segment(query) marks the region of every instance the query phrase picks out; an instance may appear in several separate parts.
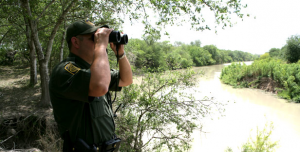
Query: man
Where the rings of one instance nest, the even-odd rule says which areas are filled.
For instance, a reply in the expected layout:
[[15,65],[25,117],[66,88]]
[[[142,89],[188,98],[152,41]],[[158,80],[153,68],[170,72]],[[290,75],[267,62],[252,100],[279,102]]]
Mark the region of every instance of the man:
[[78,138],[89,146],[94,147],[101,148],[105,142],[115,138],[115,124],[114,124],[112,107],[108,91],[120,91],[121,87],[130,85],[132,82],[132,71],[125,54],[123,45],[118,45],[118,54],[116,50],[116,45],[111,43],[110,46],[116,55],[119,63],[119,71],[114,70],[110,70],[107,52],[106,51],[109,41],[109,35],[113,30],[107,26],[97,27],[87,20],[75,22],[68,27],[66,35],[66,40],[68,43],[70,53],[68,58],[58,64],[53,70],[49,84],[50,95],[55,119],[58,125],[59,131],[64,140],[64,144],[63,151],[78,151]]

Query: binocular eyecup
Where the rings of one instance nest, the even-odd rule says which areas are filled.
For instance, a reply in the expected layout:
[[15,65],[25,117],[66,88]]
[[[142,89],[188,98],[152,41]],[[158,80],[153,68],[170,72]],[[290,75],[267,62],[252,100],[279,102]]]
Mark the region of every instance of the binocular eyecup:
[[118,31],[112,31],[109,36],[109,41],[110,43],[121,44],[127,44],[128,42],[128,38],[127,34],[124,34],[120,35],[122,34]]

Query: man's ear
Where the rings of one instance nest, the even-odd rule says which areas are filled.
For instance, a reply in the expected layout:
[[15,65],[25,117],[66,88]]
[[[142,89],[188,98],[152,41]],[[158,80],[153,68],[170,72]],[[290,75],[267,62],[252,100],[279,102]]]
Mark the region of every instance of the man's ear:
[[78,49],[79,47],[79,41],[76,37],[72,37],[71,39],[72,47],[74,47]]

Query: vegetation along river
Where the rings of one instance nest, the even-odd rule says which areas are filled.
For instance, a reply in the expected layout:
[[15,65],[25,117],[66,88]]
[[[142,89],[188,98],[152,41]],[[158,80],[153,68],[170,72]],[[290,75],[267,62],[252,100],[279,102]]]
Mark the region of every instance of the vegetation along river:
[[193,134],[194,139],[191,151],[216,152],[224,152],[228,146],[234,151],[241,151],[241,145],[249,140],[250,135],[256,135],[257,127],[261,130],[263,129],[265,125],[272,122],[274,125],[273,131],[270,137],[272,141],[279,141],[276,151],[281,152],[300,152],[300,123],[299,119],[300,113],[300,104],[288,103],[286,100],[280,99],[275,95],[261,90],[248,88],[234,88],[228,85],[222,84],[219,78],[221,71],[226,65],[216,65],[200,67],[195,67],[194,70],[203,70],[206,74],[200,78],[197,90],[201,92],[198,96],[198,98],[202,98],[204,96],[213,97],[216,101],[229,103],[225,107],[226,111],[224,112],[225,116],[221,117],[217,112],[211,115],[211,117],[207,117],[200,122],[203,124],[202,132],[196,130]]

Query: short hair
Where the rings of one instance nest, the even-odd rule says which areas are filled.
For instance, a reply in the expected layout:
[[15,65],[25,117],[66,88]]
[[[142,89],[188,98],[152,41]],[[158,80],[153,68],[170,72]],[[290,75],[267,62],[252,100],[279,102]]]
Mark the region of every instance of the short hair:
[[[72,43],[71,38],[70,41],[66,44],[68,44],[69,52],[70,52],[72,47]],[[74,37],[78,38],[81,42],[83,39],[80,35],[78,35]]]

